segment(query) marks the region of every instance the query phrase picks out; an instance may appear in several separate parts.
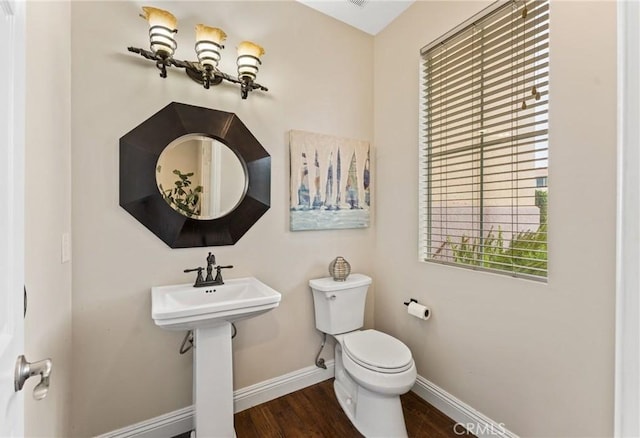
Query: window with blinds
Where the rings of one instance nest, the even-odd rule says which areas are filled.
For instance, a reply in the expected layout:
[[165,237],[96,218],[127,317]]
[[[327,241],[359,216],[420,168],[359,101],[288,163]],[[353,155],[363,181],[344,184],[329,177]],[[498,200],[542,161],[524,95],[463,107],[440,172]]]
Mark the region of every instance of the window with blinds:
[[546,281],[547,273],[548,107],[549,31],[549,2],[545,1],[513,1],[502,3],[422,49],[420,180],[420,258],[424,261],[443,263]]

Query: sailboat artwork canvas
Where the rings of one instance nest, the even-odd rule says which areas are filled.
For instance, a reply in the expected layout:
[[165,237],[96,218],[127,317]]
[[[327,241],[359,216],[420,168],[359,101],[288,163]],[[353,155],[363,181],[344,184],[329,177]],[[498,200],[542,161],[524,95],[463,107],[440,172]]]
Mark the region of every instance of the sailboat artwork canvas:
[[369,227],[371,202],[371,148],[369,142],[360,140],[341,138],[333,136],[302,131],[293,130],[289,132],[291,176],[290,181],[290,227],[292,231],[360,228]]

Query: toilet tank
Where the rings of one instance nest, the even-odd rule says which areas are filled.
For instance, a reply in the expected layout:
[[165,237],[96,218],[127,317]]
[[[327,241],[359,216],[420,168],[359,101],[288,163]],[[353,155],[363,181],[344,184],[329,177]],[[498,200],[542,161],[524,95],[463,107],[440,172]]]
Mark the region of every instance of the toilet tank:
[[353,331],[362,327],[364,323],[364,316],[366,295],[368,288],[372,281],[370,277],[362,274],[352,274],[344,281],[334,281],[332,277],[310,280],[309,284],[312,290],[314,302],[316,329],[328,334],[338,334]]

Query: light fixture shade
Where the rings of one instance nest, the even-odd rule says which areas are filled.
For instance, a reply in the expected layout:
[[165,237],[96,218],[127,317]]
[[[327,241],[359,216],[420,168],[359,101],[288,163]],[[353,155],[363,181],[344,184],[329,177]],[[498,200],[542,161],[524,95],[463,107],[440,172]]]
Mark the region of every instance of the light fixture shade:
[[216,69],[221,57],[221,51],[224,47],[223,43],[227,36],[221,29],[207,26],[199,23],[196,27],[196,39],[195,50],[201,65],[207,69]]
[[242,41],[238,47],[238,59],[237,57],[238,74],[239,78],[244,79],[255,80],[261,63],[260,58],[265,52],[261,46],[249,41]]
[[167,57],[172,56],[178,46],[174,36],[177,31],[177,18],[169,12],[161,9],[145,6],[141,16],[147,20],[149,24],[150,48],[155,53]]

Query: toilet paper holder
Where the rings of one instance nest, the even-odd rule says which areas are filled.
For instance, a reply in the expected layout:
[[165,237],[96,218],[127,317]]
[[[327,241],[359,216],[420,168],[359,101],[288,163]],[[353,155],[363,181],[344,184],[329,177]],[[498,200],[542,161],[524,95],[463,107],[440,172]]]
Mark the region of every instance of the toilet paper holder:
[[407,302],[403,303],[408,307],[407,311],[409,315],[416,317],[423,320],[428,320],[431,315],[431,310],[428,306],[421,305],[416,299],[412,298]]

